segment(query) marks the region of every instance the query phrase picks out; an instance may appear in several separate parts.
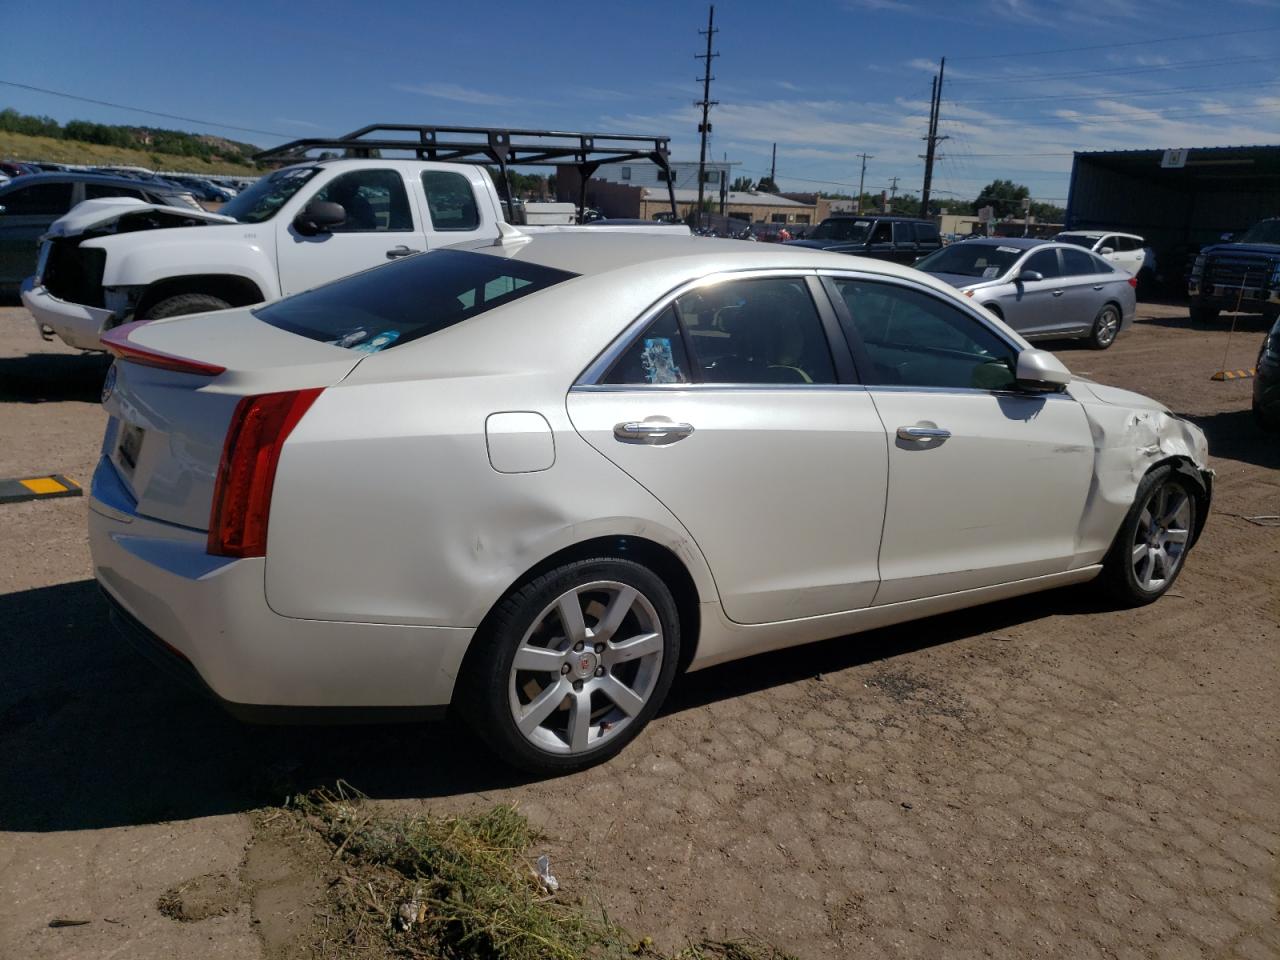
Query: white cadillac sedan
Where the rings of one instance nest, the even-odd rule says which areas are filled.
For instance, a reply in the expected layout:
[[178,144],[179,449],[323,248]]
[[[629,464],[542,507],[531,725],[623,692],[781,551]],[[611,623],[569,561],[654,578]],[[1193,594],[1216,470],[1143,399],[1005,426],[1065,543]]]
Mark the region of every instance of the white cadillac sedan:
[[1203,433],[1149,398],[1082,380],[952,288],[910,268],[802,248],[678,237],[559,234],[417,255],[263,307],[120,326],[103,339],[116,358],[103,392],[110,418],[92,488],[90,530],[95,573],[124,627],[243,716],[398,715],[455,707],[508,762],[550,773],[584,766],[617,753],[659,709],[678,671],[1096,578],[1123,604],[1153,602],[1173,584],[1208,515],[1212,480]]

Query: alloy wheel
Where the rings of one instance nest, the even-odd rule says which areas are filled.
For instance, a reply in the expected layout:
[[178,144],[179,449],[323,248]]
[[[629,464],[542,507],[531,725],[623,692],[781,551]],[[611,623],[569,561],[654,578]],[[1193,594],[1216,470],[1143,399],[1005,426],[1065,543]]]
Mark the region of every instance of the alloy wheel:
[[1117,336],[1120,322],[1118,313],[1114,307],[1106,306],[1098,318],[1095,334],[1095,340],[1099,346],[1109,346]]
[[541,750],[556,753],[580,754],[599,747],[628,727],[649,702],[660,676],[665,647],[661,621],[652,602],[633,586],[615,581],[596,581],[571,588],[548,604],[525,633],[515,653],[509,677],[509,705],[516,728],[527,741]]
[[1164,483],[1152,491],[1139,516],[1131,556],[1135,578],[1140,589],[1152,593],[1163,589],[1175,575],[1185,556],[1189,541],[1192,507],[1189,495],[1177,483]]

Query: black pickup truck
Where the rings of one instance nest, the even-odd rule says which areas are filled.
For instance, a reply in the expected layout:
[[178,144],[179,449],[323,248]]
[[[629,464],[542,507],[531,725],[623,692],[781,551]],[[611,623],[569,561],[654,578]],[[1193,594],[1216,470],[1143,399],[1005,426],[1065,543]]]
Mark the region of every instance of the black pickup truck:
[[801,246],[907,264],[913,263],[918,259],[941,248],[941,242],[938,227],[931,221],[871,214],[833,216],[823,220],[806,239],[788,241],[788,245]]
[[1189,280],[1190,313],[1193,321],[1211,323],[1222,310],[1260,313],[1274,320],[1280,313],[1280,217],[1261,220],[1237,240],[1204,247],[1194,261]]

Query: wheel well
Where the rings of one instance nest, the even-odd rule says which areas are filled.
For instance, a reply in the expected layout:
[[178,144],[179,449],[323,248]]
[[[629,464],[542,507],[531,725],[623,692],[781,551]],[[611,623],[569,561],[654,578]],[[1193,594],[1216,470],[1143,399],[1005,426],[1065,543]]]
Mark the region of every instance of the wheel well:
[[1147,473],[1165,466],[1171,467],[1187,480],[1196,504],[1195,525],[1189,546],[1195,545],[1206,523],[1212,494],[1212,474],[1205,475],[1187,456],[1174,456],[1161,461],[1150,468]]
[[1003,320],[1003,313],[997,305],[993,304],[979,304],[986,310],[994,315],[999,319]]
[[700,631],[700,612],[698,591],[692,577],[683,562],[669,549],[653,541],[634,536],[611,536],[597,538],[576,543],[549,556],[523,573],[506,589],[476,630],[477,636],[485,630],[489,618],[504,598],[527,582],[553,569],[575,561],[603,557],[632,560],[647,567],[660,577],[672,592],[680,619],[681,649],[679,668],[682,672],[694,658]]
[[186,294],[203,294],[219,298],[232,306],[244,306],[260,302],[265,299],[259,287],[251,280],[237,275],[191,275],[171,278],[156,282],[147,288],[134,310],[134,316],[144,316],[148,310],[156,304],[171,297]]

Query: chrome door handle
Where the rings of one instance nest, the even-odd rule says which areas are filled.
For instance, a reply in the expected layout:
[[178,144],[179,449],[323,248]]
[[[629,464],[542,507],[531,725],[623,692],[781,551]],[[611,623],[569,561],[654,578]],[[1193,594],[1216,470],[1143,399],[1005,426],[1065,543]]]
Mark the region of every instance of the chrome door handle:
[[615,438],[622,442],[639,443],[653,445],[664,445],[676,442],[694,433],[694,427],[688,423],[676,423],[664,418],[651,418],[643,421],[622,422],[615,425],[614,430]]
[[902,426],[897,429],[897,435],[900,440],[915,442],[936,441],[941,442],[953,436],[950,431],[942,428],[913,426]]
[[408,256],[422,251],[412,249],[404,245],[400,245],[386,251],[386,258],[389,260]]
[[1098,291],[1102,290],[1104,288],[1104,284],[1094,284],[1092,288],[1093,290]]
[[1064,290],[1060,289],[1052,291],[1052,295],[1055,297],[1059,297],[1064,294]]

